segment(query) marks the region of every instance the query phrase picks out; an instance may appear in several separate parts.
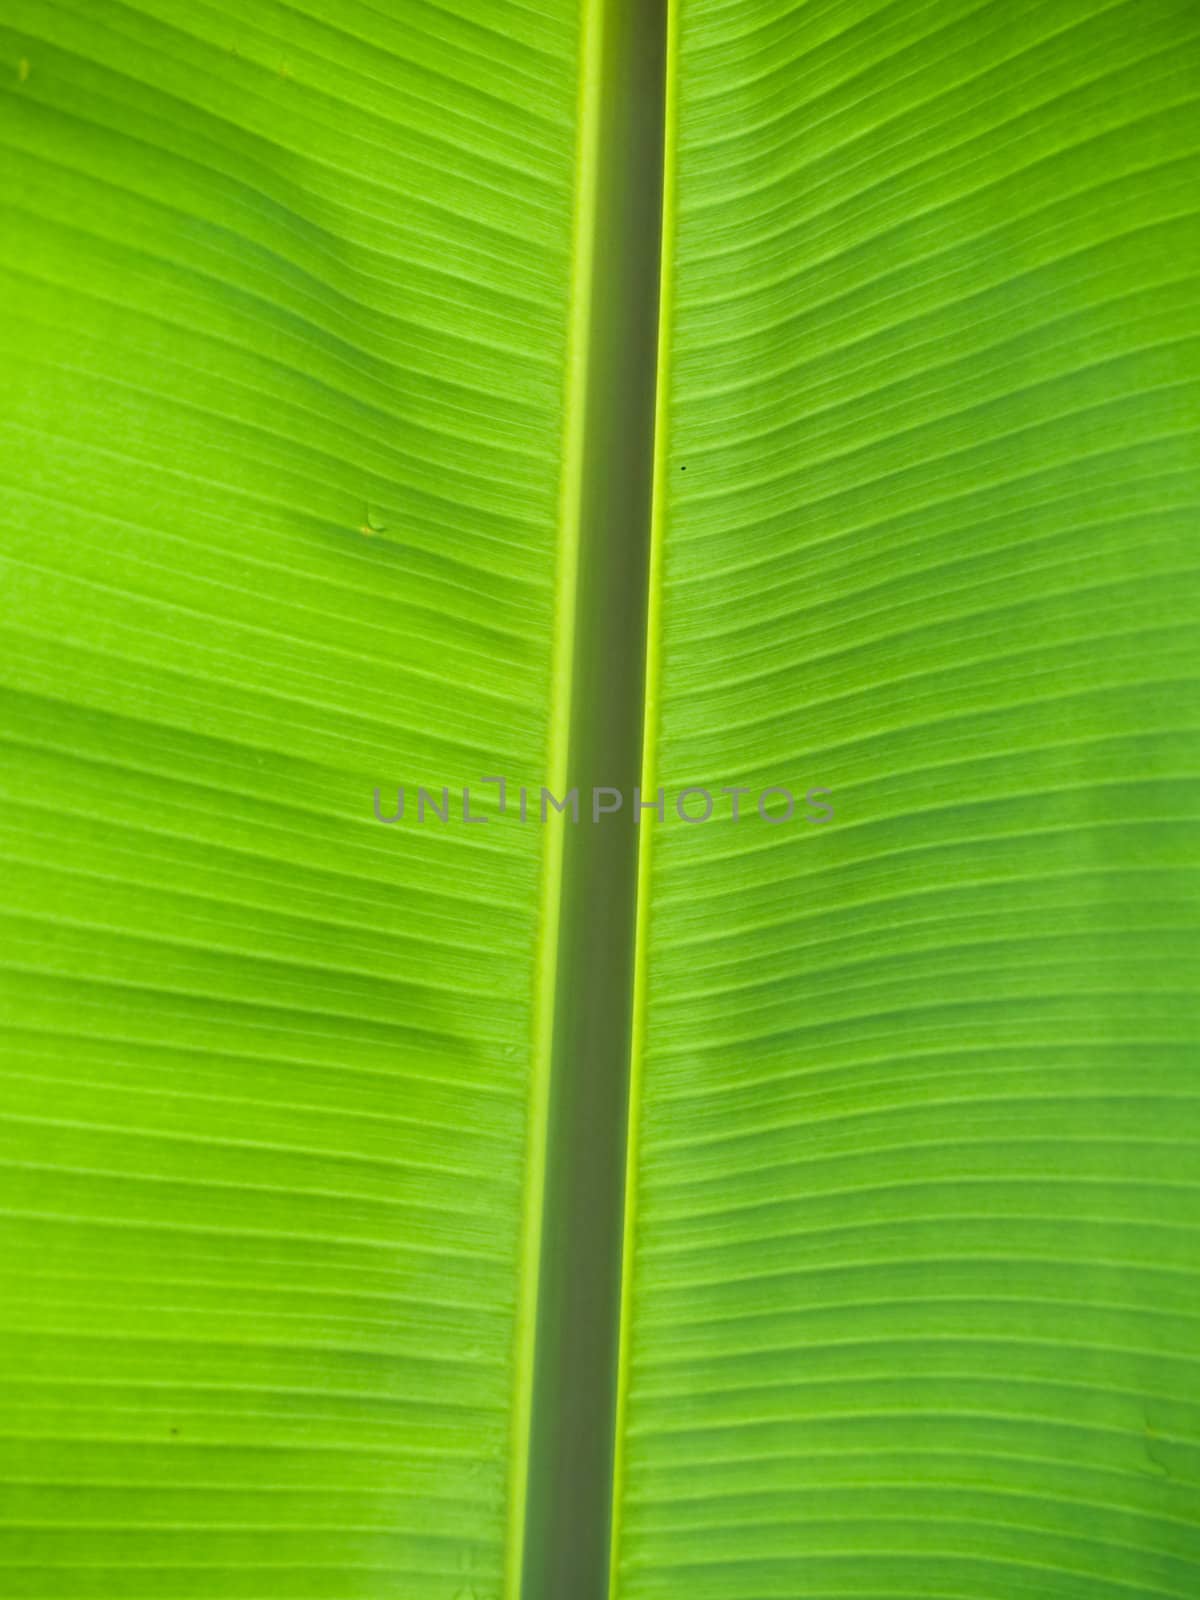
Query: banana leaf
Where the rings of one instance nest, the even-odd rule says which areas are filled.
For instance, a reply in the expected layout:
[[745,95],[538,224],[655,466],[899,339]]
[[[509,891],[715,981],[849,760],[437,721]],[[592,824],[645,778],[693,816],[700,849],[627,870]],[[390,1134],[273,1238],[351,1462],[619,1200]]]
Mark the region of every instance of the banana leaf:
[[[0,787],[0,1595],[12,1600],[1184,1600],[1200,1592],[1200,1257],[1196,834],[1200,313],[1200,12],[1174,0],[8,0],[0,20]],[[594,785],[621,794],[620,817],[592,815]]]

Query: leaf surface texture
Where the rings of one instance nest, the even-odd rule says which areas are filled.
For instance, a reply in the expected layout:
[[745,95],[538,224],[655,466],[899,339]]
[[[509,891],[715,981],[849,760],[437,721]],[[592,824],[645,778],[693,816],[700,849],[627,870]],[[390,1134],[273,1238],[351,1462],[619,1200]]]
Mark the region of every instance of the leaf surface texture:
[[[501,1586],[516,1391],[541,872],[538,830],[461,824],[458,788],[480,775],[541,779],[549,731],[575,148],[578,26],[572,9],[493,4],[75,4],[12,0],[0,29],[5,217],[0,513],[4,530],[4,1166],[4,1594],[18,1600],[495,1595]],[[380,827],[401,782],[411,823],[416,783],[454,785],[451,823]],[[495,818],[494,788],[473,801]]]
[[[656,718],[646,786],[744,785],[748,820],[656,828],[643,881],[642,1018],[635,1096],[616,1591],[622,1600],[1010,1600],[1192,1595],[1200,1562],[1195,990],[1197,344],[1196,14],[1184,4],[684,4],[677,6],[659,467]],[[764,824],[754,797],[772,784],[798,796],[793,824]],[[802,796],[825,787],[835,820],[810,826]]]

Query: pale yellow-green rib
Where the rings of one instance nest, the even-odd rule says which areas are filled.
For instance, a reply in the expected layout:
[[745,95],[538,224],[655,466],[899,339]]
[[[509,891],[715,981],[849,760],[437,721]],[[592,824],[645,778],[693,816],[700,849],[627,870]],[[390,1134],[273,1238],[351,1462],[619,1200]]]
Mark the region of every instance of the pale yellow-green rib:
[[[601,97],[601,58],[605,0],[581,0],[574,229],[571,274],[571,301],[566,368],[563,458],[559,503],[559,544],[555,610],[556,628],[546,779],[555,794],[565,793],[569,757],[590,339],[594,274]],[[520,1596],[524,1559],[541,1247],[544,1222],[547,1146],[566,818],[552,809],[546,822],[537,969],[527,1159],[516,1341],[516,1372],[510,1456],[505,1593],[512,1600]]]
[[[653,795],[656,789],[661,580],[662,551],[667,500],[670,366],[669,358],[673,302],[672,287],[675,199],[673,177],[675,167],[678,30],[678,0],[667,0],[667,27],[661,242],[655,407],[654,472],[651,514],[643,726],[642,795]],[[629,1386],[629,1347],[636,1223],[636,1178],[647,977],[645,959],[649,925],[653,828],[649,823],[639,831],[633,994],[621,1271],[621,1296],[608,1593],[615,1600],[619,1589],[618,1561],[625,1452],[624,1428]]]

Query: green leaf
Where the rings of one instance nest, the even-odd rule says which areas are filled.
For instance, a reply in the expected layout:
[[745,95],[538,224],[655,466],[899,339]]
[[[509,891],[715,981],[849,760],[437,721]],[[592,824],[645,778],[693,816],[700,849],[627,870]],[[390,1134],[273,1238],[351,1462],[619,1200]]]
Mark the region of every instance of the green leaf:
[[[589,1600],[624,1600],[1191,1600],[1200,1573],[1196,1059],[1197,123],[1198,16],[1186,0],[102,0],[9,0],[0,23],[0,629],[0,1023],[0,1593],[15,1600]],[[621,786],[619,822],[538,822],[540,788]],[[687,826],[676,797],[709,790],[713,820]],[[667,812],[634,824],[633,783]]]
[[[745,786],[747,818],[657,828],[644,871],[617,1554],[620,1600],[1009,1599],[1192,1595],[1200,1565],[1195,1043],[1197,496],[1196,15],[1186,5],[760,5],[676,7],[658,518],[654,723],[644,786]],[[792,825],[764,825],[754,797],[776,784],[798,797]],[[801,797],[828,788],[828,822]]]
[[[5,1596],[49,1598],[480,1596],[499,1593],[509,1541],[517,1559],[532,1327],[546,1055],[537,972],[546,961],[545,834],[498,819],[494,786],[471,796],[490,824],[462,826],[458,788],[492,775],[539,783],[558,762],[551,711],[579,63],[573,7],[317,5],[12,3],[0,34],[5,208],[2,426],[5,1050],[3,1139]],[[403,783],[411,821],[417,783],[455,785],[452,823],[380,827]]]

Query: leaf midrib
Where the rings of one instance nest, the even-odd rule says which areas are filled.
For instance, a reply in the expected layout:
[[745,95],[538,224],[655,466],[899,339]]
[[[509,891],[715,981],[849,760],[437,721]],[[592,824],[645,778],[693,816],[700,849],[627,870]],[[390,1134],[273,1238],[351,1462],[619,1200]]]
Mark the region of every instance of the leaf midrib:
[[[510,1479],[506,1593],[532,1600],[605,1600],[612,1529],[624,1259],[630,1063],[633,1047],[639,853],[650,833],[631,819],[633,792],[648,768],[643,736],[653,704],[646,662],[656,404],[665,394],[658,319],[668,0],[583,0],[571,298],[560,502],[553,701],[546,782],[557,796],[578,785],[582,812],[577,826],[553,815],[545,827],[537,1006]],[[620,789],[625,804],[619,817],[591,822],[590,789],[599,785]]]

